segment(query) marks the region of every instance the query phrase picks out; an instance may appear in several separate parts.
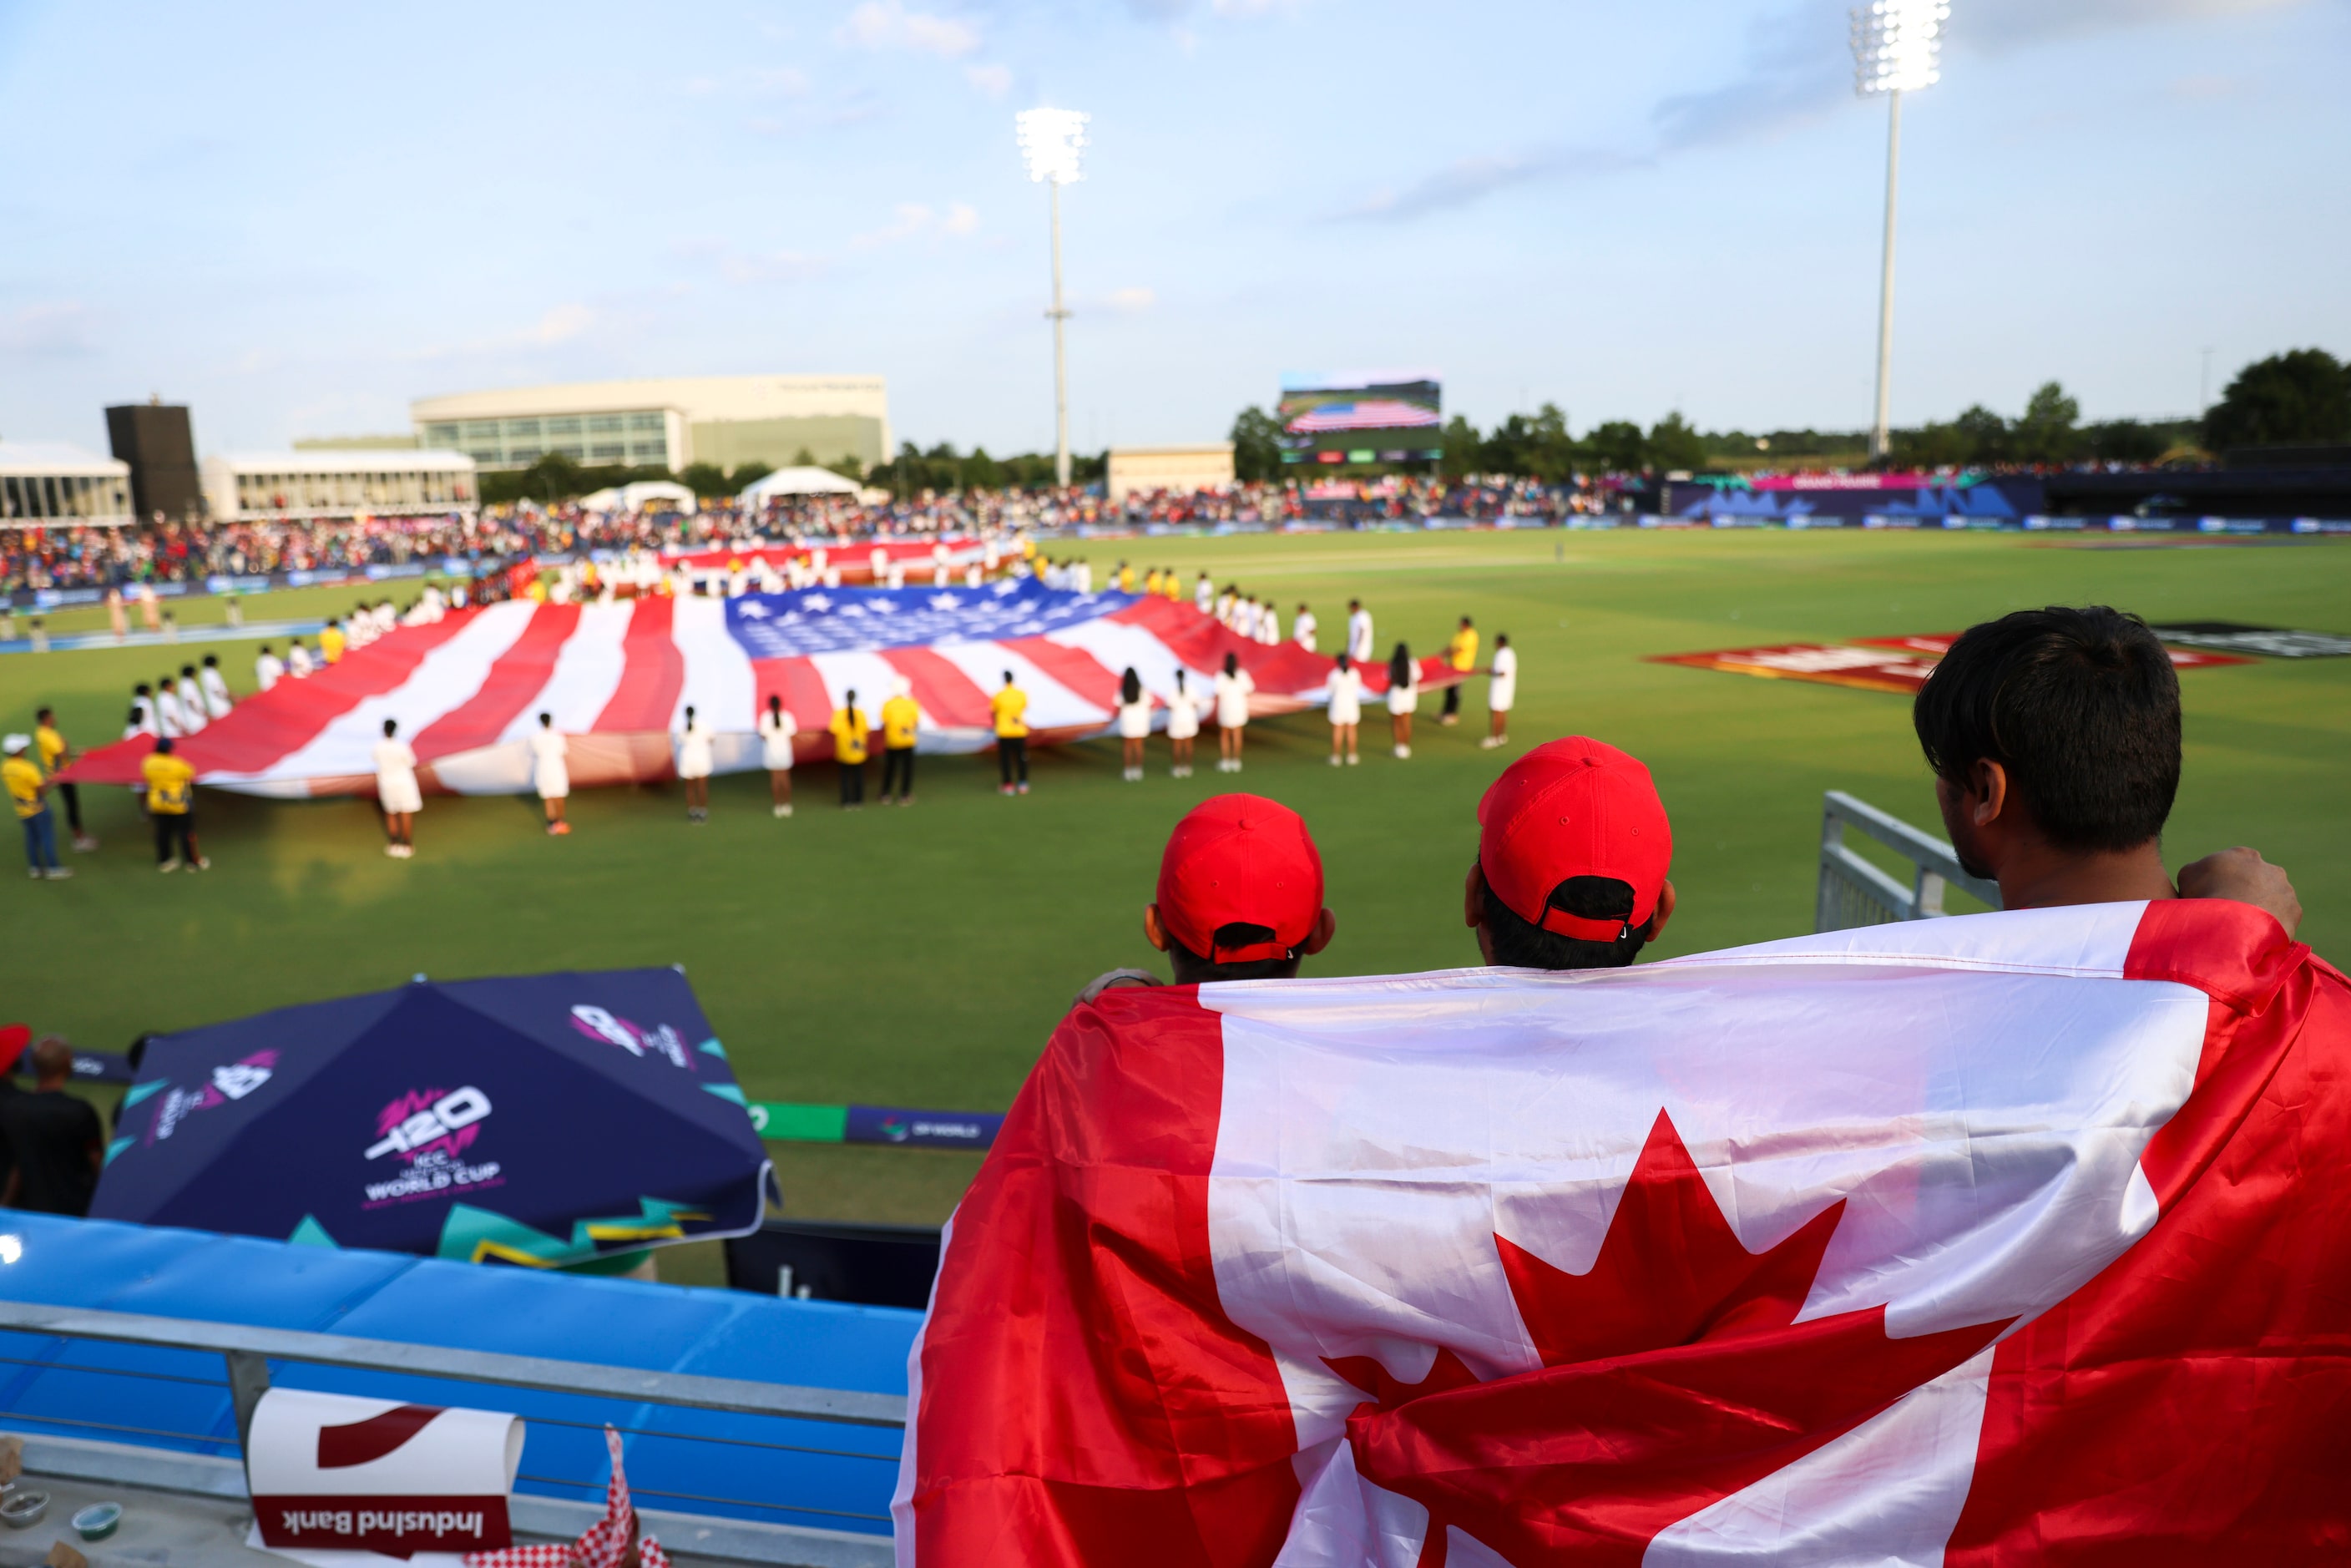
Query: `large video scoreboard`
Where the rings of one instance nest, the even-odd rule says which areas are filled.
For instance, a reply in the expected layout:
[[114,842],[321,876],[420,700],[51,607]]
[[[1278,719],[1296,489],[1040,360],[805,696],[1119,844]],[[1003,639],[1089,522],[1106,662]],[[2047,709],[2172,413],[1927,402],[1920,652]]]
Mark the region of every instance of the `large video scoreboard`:
[[1441,455],[1440,380],[1437,372],[1418,371],[1377,371],[1354,372],[1288,372],[1283,375],[1279,413],[1285,463],[1332,465],[1409,462],[1437,459]]

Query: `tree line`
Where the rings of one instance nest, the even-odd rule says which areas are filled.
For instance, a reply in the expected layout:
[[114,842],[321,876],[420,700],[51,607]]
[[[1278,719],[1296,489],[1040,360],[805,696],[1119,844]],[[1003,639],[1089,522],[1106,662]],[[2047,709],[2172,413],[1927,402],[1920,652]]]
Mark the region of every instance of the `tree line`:
[[[2054,381],[2038,387],[2014,418],[1975,404],[1954,418],[1892,431],[1889,465],[1897,469],[2061,465],[2087,460],[2147,464],[2171,459],[2200,459],[2244,447],[2351,442],[2351,365],[2314,348],[2276,355],[2243,367],[2201,419],[2081,421],[2079,402]],[[1437,470],[1447,478],[1490,473],[1558,483],[1577,472],[1666,472],[1806,465],[1866,467],[1869,439],[1866,431],[1698,431],[1677,411],[1645,429],[1632,421],[1607,421],[1575,436],[1558,405],[1547,402],[1532,414],[1512,413],[1487,433],[1458,413],[1444,425]],[[1263,481],[1301,475],[1301,465],[1282,464],[1281,427],[1273,416],[1253,405],[1238,414],[1231,430],[1238,478]]]
[[[1978,403],[1952,419],[1893,431],[1890,465],[1897,469],[2064,464],[2085,460],[2138,463],[2201,458],[2247,447],[2351,443],[2351,363],[2314,347],[2272,356],[2241,368],[2201,420],[2081,422],[2079,402],[2053,380],[2038,388],[2012,419]],[[1547,402],[1532,414],[1512,413],[1486,432],[1458,413],[1443,426],[1437,471],[1447,479],[1489,473],[1560,483],[1578,472],[1671,472],[1797,465],[1866,466],[1868,437],[1863,431],[1698,431],[1677,411],[1644,428],[1631,420],[1606,421],[1573,435],[1564,411]],[[1053,482],[1054,457],[1038,452],[995,457],[980,445],[962,454],[948,441],[923,449],[910,442],[868,472],[854,455],[824,465],[802,448],[794,465],[821,466],[908,499],[921,493],[1047,487]],[[735,495],[775,468],[753,462],[726,472],[714,465],[589,466],[550,453],[524,470],[486,473],[480,482],[485,503],[568,500],[598,489],[649,479],[675,480],[706,498]],[[1274,416],[1253,405],[1240,412],[1231,428],[1237,478],[1252,483],[1306,476],[1304,465],[1282,464],[1281,428]],[[1105,477],[1107,453],[1072,455],[1072,482],[1086,486]]]

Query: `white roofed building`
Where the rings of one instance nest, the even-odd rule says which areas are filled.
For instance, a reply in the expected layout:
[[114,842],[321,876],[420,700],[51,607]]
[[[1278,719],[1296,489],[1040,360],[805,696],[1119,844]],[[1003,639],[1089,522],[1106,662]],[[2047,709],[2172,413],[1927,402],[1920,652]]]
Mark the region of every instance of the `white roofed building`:
[[781,467],[805,452],[822,463],[854,457],[868,468],[887,459],[891,447],[885,379],[876,375],[758,375],[581,382],[430,397],[412,402],[411,413],[421,446],[465,451],[483,470],[524,468],[548,454],[559,454],[585,466],[662,465],[674,472],[694,463],[707,463],[727,471],[750,463]]
[[202,482],[208,511],[216,521],[247,521],[280,517],[397,517],[476,513],[480,505],[476,465],[462,452],[423,449],[310,450],[214,455],[201,461]]
[[63,443],[0,441],[0,527],[91,526],[120,527],[135,520],[129,464]]

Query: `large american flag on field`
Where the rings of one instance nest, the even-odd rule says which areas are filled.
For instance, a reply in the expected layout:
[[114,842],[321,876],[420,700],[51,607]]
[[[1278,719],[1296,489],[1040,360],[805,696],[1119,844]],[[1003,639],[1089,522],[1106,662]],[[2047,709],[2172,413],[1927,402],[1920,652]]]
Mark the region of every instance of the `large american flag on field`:
[[1601,973],[1510,970],[1110,991],[1061,1025],[954,1220],[909,1380],[914,1408],[895,1508],[900,1563],[1477,1568],[1574,1565],[2343,1563],[2351,1552],[2351,984],[2247,904],[2179,900],[1957,917],[1826,935]]
[[[507,793],[529,788],[528,739],[544,711],[569,738],[570,779],[578,786],[661,779],[673,771],[671,738],[689,705],[717,732],[716,764],[722,772],[760,766],[756,720],[773,693],[797,720],[800,758],[830,758],[829,720],[852,693],[872,725],[897,676],[908,680],[923,715],[918,748],[935,752],[978,751],[992,743],[989,699],[1008,669],[1030,699],[1025,719],[1041,745],[1100,735],[1113,725],[1123,672],[1133,666],[1153,699],[1160,728],[1180,670],[1207,725],[1212,722],[1213,676],[1231,652],[1255,681],[1252,714],[1277,714],[1326,703],[1332,661],[1291,643],[1248,642],[1189,603],[1113,591],[1082,593],[1007,579],[979,587],[810,589],[731,598],[653,596],[589,604],[500,603],[393,632],[306,680],[287,679],[175,746],[203,785],[277,797],[372,790],[372,751],[389,717],[418,755],[423,787],[461,793]],[[81,781],[132,782],[152,743],[142,736],[92,752],[64,775]],[[1419,683],[1433,687],[1460,680],[1440,654],[1418,662]],[[1385,665],[1363,667],[1366,693],[1385,692]]]

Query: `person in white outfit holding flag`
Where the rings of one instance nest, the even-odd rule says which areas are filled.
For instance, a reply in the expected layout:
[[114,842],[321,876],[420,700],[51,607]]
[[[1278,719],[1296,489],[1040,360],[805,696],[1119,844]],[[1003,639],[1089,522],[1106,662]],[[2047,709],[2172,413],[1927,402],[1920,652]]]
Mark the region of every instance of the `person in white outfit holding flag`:
[[1199,727],[1199,705],[1186,671],[1179,667],[1174,674],[1175,690],[1168,701],[1169,715],[1166,732],[1171,744],[1171,778],[1190,778],[1193,770],[1192,759],[1195,742]]
[[421,790],[416,773],[418,760],[411,746],[398,738],[398,721],[387,717],[382,723],[382,737],[373,747],[372,758],[376,772],[377,791],[388,837],[385,852],[390,858],[409,859],[413,856],[413,824],[414,814],[421,810]]
[[1330,695],[1326,715],[1332,728],[1332,747],[1329,762],[1332,767],[1360,764],[1357,747],[1363,690],[1363,674],[1351,655],[1343,652],[1338,655],[1330,680]]
[[1122,742],[1123,781],[1139,781],[1144,778],[1144,751],[1152,728],[1153,701],[1143,686],[1138,672],[1131,665],[1123,672],[1115,725]]
[[1301,601],[1298,606],[1292,623],[1292,640],[1308,653],[1315,653],[1318,623],[1308,604]]
[[1216,677],[1216,719],[1219,728],[1219,772],[1241,772],[1246,727],[1249,717],[1249,697],[1256,688],[1251,675],[1239,665],[1237,653],[1227,652],[1220,673]]
[[1359,665],[1374,663],[1374,622],[1370,612],[1364,607],[1360,600],[1350,600],[1345,650]]
[[217,654],[207,653],[204,658],[198,679],[207,715],[209,720],[216,721],[227,717],[235,704],[225,678],[219,668]]
[[676,772],[684,786],[689,822],[696,825],[707,823],[708,780],[715,768],[715,737],[707,722],[697,717],[695,706],[687,706],[684,711],[682,727],[674,737]]
[[1507,632],[1497,635],[1491,664],[1489,692],[1489,735],[1479,741],[1482,748],[1495,748],[1508,745],[1508,716],[1515,702],[1516,654]]
[[264,692],[271,691],[287,674],[286,663],[273,653],[269,644],[263,644],[256,660],[255,673],[257,691]]
[[770,772],[772,815],[778,820],[793,815],[791,774],[797,726],[795,716],[784,706],[780,695],[771,693],[757,724],[761,744],[763,766]]
[[1411,755],[1412,723],[1419,696],[1417,668],[1405,643],[1399,641],[1388,664],[1388,682],[1385,702],[1391,723],[1394,755],[1397,759],[1408,759]]
[[546,831],[549,836],[565,836],[571,832],[565,814],[570,786],[568,767],[568,743],[566,737],[553,727],[551,712],[541,712],[538,716],[539,727],[531,733],[528,742],[532,761],[532,785],[542,801],[547,824]]
[[183,665],[177,684],[176,693],[184,734],[193,736],[206,727],[209,721],[204,695],[197,682],[195,665]]

